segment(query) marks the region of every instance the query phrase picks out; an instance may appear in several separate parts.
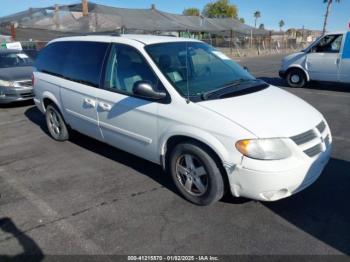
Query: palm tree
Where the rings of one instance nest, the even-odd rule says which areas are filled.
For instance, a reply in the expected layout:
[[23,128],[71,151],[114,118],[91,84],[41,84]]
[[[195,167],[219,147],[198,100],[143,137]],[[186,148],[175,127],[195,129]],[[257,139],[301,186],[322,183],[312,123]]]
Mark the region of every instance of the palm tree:
[[282,27],[283,28],[285,24],[284,20],[280,20],[279,23],[280,31],[282,31]]
[[[327,23],[330,11],[333,1],[333,0],[323,0],[323,3],[327,3],[327,6],[325,16],[323,28],[322,33],[322,35],[324,35],[326,31]],[[338,4],[340,1],[341,0],[335,0]]]
[[261,12],[260,11],[256,11],[254,14],[255,22],[255,29],[257,26],[257,21],[261,16]]

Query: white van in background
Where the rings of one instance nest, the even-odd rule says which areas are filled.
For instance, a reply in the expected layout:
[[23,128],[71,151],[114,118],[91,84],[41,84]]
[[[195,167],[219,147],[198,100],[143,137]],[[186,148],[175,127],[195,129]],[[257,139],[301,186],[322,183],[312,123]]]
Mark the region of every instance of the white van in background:
[[36,62],[34,76],[35,104],[45,114],[49,132],[56,141],[66,141],[72,129],[160,165],[169,173],[180,193],[187,199],[199,205],[207,205],[219,200],[227,189],[236,197],[242,196],[265,201],[272,201],[287,197],[304,189],[317,180],[330,157],[332,139],[330,130],[323,116],[309,104],[289,93],[255,78],[235,62],[211,46],[196,40],[181,38],[140,35],[125,35],[121,37],[109,36],[90,36],[63,38],[52,41],[42,50]]
[[279,72],[280,77],[286,79],[290,87],[303,87],[310,81],[320,81],[333,82],[350,83],[350,32],[335,32],[333,33],[328,33],[317,40],[307,48],[300,52],[289,55],[283,59],[281,69]]

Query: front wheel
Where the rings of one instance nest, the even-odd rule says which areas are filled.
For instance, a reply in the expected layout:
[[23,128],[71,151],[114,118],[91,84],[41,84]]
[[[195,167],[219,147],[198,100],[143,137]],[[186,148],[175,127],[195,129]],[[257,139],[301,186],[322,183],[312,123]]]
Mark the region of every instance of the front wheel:
[[170,161],[170,172],[173,180],[179,192],[188,200],[198,205],[209,205],[221,199],[224,194],[224,183],[222,175],[215,161],[208,150],[200,144],[187,142],[189,143],[182,143],[177,145],[171,153],[169,161]]
[[292,69],[288,71],[286,78],[287,82],[290,87],[296,88],[300,88],[305,86],[307,81],[305,74],[302,70],[298,69]]
[[52,104],[51,104],[47,106],[46,111],[46,121],[49,132],[52,137],[57,141],[65,141],[69,139],[69,134],[67,126],[63,118],[63,117],[57,107]]

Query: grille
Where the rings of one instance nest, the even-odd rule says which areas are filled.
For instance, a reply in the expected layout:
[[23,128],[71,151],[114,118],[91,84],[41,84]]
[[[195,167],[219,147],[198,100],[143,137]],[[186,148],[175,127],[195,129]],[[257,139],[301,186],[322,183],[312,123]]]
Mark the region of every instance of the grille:
[[318,129],[320,133],[323,133],[326,128],[326,125],[324,121],[323,121],[319,124],[318,124],[316,128]]
[[32,92],[28,93],[22,93],[20,94],[22,98],[29,98],[34,97],[34,93]]
[[317,155],[322,152],[322,145],[320,144],[318,144],[304,151],[304,153],[308,155],[310,157],[316,156]]
[[[291,137],[289,138],[293,141],[299,146],[302,147],[303,152],[310,157],[313,157],[319,154],[324,150],[324,146],[327,147],[330,145],[330,134],[326,134],[326,123],[322,120],[315,128],[307,131],[301,134]],[[308,142],[313,142],[309,144],[313,145],[307,149],[305,144],[310,143]],[[323,138],[320,138],[320,134],[321,136]],[[314,144],[317,143],[316,145]]]
[[324,140],[325,145],[328,147],[330,144],[330,138],[328,134]]
[[298,145],[304,144],[312,140],[317,137],[313,129],[303,133],[292,137],[290,138]]

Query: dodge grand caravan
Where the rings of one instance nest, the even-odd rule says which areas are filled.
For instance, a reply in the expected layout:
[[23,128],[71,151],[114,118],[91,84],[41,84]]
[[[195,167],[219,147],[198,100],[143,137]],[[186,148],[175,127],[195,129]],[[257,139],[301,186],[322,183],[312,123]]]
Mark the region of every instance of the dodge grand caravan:
[[287,197],[302,190],[312,184],[320,175],[330,156],[332,138],[326,121],[322,115],[309,104],[289,93],[255,78],[240,66],[223,54],[207,44],[195,40],[169,37],[138,35],[125,35],[121,36],[88,36],[63,38],[52,41],[41,51],[35,65],[34,80],[35,104],[45,114],[49,132],[56,141],[68,140],[72,129],[145,159],[161,165],[171,176],[179,192],[188,200],[200,205],[207,205],[219,200],[227,189],[236,197],[241,196],[264,201],[272,201]]

